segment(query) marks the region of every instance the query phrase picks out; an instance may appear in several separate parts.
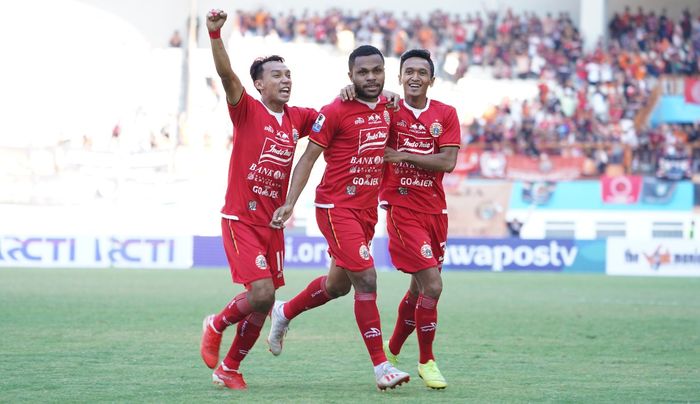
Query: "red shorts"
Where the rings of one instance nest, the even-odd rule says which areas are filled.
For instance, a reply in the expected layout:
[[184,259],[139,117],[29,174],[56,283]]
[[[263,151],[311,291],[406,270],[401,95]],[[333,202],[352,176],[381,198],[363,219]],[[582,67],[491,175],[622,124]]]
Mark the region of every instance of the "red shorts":
[[354,272],[358,272],[374,267],[374,262],[369,249],[374,233],[374,229],[377,222],[377,208],[363,209],[339,208],[316,208],[316,222],[329,245],[329,253],[336,261],[337,266]]
[[259,226],[252,226],[233,219],[222,218],[222,237],[225,251],[230,267],[232,278],[235,283],[244,284],[248,289],[251,282],[262,279],[271,278],[276,289],[285,284],[283,274],[284,250],[284,236],[282,230]]
[[407,273],[415,273],[429,268],[436,267],[441,271],[447,236],[447,228],[448,222],[446,214],[429,214],[398,206],[389,206],[387,208],[387,232],[389,236],[389,250],[393,265],[398,269]]

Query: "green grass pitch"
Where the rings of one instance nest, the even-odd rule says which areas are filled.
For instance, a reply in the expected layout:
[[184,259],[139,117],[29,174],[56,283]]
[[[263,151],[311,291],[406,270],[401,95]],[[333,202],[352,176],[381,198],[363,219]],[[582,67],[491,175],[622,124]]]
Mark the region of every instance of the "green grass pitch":
[[[400,368],[412,374],[411,383],[382,394],[375,389],[371,365],[353,318],[351,295],[299,316],[292,323],[281,357],[272,357],[265,344],[269,323],[264,326],[260,339],[241,367],[250,388],[244,392],[224,390],[211,385],[211,371],[204,366],[198,352],[202,317],[221,308],[241,288],[232,284],[227,270],[193,270],[185,271],[1,269],[0,278],[0,402],[225,402],[426,402],[700,402],[700,279],[609,277],[599,275],[444,273],[444,292],[439,305],[439,326],[435,346],[437,361],[450,384],[445,391],[426,390],[416,371],[417,345],[413,335],[400,355]],[[379,304],[384,332],[388,335],[394,326],[397,304],[408,283],[408,277],[398,272],[379,273]],[[278,291],[278,298],[289,299],[321,271],[287,271],[287,285]],[[234,329],[225,333],[222,355],[227,351]]]

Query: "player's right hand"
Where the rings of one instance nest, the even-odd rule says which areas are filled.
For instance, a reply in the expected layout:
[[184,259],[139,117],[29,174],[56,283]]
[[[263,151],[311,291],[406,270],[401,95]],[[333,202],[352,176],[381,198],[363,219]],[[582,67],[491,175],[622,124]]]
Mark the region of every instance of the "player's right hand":
[[208,14],[207,12],[206,25],[209,32],[214,32],[220,30],[223,26],[227,18],[227,14],[223,10],[217,9],[211,9]]
[[275,210],[272,219],[270,223],[270,227],[277,229],[285,229],[285,223],[291,216],[293,212],[293,207],[285,204]]

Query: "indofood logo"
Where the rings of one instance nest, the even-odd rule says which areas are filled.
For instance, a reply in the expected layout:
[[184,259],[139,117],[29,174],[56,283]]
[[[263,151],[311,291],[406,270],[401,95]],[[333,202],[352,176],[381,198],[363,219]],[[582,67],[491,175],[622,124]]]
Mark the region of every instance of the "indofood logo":
[[294,154],[294,146],[291,146],[278,143],[268,138],[265,143],[259,158],[259,164],[266,162],[269,162],[283,166],[291,165]]

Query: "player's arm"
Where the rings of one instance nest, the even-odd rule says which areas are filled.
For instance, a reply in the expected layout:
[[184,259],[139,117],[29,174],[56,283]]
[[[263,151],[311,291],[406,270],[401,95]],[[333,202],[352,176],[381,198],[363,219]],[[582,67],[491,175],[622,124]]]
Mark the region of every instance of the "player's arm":
[[229,57],[225,49],[224,44],[220,36],[220,31],[227,18],[226,11],[213,9],[207,15],[206,25],[210,35],[212,52],[217,73],[221,79],[223,87],[225,91],[228,103],[232,105],[237,105],[244,91],[243,86],[239,78],[232,69]]
[[295,205],[301,193],[308,181],[312,169],[316,161],[324,149],[324,148],[310,140],[306,149],[294,169],[290,185],[285,204],[278,208],[273,214],[270,226],[279,229],[284,228],[284,224],[291,216]]
[[[387,108],[389,109],[398,110],[399,106],[399,102],[401,98],[400,94],[392,92],[388,90],[383,90],[382,94],[387,100]],[[343,101],[354,100],[356,97],[355,87],[353,83],[342,88],[339,95]]]
[[384,162],[389,163],[395,163],[406,162],[427,170],[433,171],[452,172],[455,167],[457,160],[457,156],[459,148],[455,146],[446,146],[440,148],[439,153],[427,155],[422,155],[397,151],[388,147],[385,149]]

